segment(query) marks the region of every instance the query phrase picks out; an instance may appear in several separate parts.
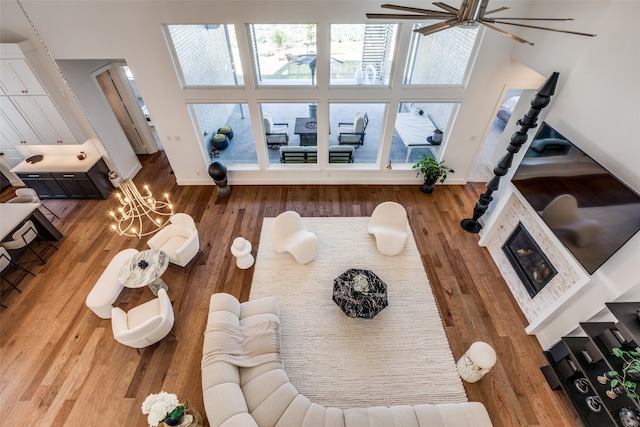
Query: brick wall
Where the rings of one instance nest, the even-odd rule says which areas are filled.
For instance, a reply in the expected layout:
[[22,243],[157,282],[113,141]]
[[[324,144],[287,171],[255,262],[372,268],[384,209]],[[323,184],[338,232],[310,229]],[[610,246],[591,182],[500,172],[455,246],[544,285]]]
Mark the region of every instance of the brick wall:
[[215,27],[202,25],[170,25],[169,29],[186,84],[190,86],[196,86],[235,85],[235,83],[226,36],[223,25]]

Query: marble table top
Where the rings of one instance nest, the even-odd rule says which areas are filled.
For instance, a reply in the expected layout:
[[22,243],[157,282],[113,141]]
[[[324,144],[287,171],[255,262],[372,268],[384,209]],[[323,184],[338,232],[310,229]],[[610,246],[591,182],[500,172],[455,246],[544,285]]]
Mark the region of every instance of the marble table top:
[[342,310],[347,316],[352,317],[371,319],[381,312],[388,304],[386,284],[376,275],[371,270],[355,269],[349,269],[343,273],[334,280],[333,293],[333,300]]
[[[138,288],[149,285],[158,279],[165,271],[169,263],[169,259],[166,253],[160,250],[151,249],[140,252],[124,263],[119,272],[119,280],[125,287],[132,288]],[[139,266],[138,264],[144,261],[148,264],[146,267]]]

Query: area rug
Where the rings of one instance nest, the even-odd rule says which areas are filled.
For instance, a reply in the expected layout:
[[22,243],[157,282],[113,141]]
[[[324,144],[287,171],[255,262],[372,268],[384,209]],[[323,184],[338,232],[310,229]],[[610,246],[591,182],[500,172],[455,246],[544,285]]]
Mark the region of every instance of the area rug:
[[[250,300],[272,295],[278,299],[281,315],[281,346],[285,371],[298,391],[316,403],[340,408],[429,403],[451,403],[468,401],[455,367],[455,363],[415,241],[411,232],[403,252],[396,256],[384,256],[377,251],[375,238],[367,233],[368,217],[305,218],[303,222],[318,238],[318,256],[306,265],[299,265],[290,254],[277,254],[272,248],[270,234],[273,218],[264,218],[250,296]],[[333,279],[352,268],[372,270],[387,286],[388,306],[372,319],[350,318],[332,301]]]

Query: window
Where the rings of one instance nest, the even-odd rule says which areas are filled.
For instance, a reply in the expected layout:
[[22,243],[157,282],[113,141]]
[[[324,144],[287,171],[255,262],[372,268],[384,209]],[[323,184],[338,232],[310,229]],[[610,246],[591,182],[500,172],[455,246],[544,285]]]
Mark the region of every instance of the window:
[[256,80],[259,85],[316,85],[316,24],[251,24],[249,28],[255,63]]
[[[478,32],[478,27],[473,28],[461,26],[449,29],[424,36],[414,31],[408,57],[404,80],[404,84],[411,85],[462,85],[468,68],[470,58],[474,47]],[[421,28],[427,24],[415,24],[414,29]]]
[[381,139],[387,104],[383,103],[330,103],[330,112],[329,159],[334,163],[338,163],[336,154],[332,155],[332,151],[340,151],[330,147],[338,146],[354,148],[353,163],[376,163]]
[[[253,134],[248,108],[246,104],[221,104],[204,103],[200,104],[188,104],[203,140],[203,149],[207,154],[210,162],[219,161],[226,165],[235,164],[257,164],[256,146]],[[229,127],[233,134],[227,134],[227,139],[221,138],[220,142],[214,137],[223,126]]]
[[331,29],[330,84],[334,85],[359,84],[388,85],[392,66],[392,62],[396,39],[396,24],[374,24],[360,25],[332,24]]
[[179,69],[179,74],[184,86],[232,86],[245,85],[239,55],[234,25],[210,25],[167,25]]
[[[447,131],[458,103],[428,103],[417,102],[413,103],[401,103],[397,115],[389,160],[394,163],[416,163],[422,155],[426,154],[437,159],[442,145],[446,141]],[[435,129],[439,129],[443,133],[439,136],[435,136]]]
[[270,163],[274,164],[287,163],[317,163],[317,146],[318,142],[317,127],[317,103],[295,103],[261,103],[261,109],[263,121],[263,129],[265,133],[265,143],[269,149],[268,154]]

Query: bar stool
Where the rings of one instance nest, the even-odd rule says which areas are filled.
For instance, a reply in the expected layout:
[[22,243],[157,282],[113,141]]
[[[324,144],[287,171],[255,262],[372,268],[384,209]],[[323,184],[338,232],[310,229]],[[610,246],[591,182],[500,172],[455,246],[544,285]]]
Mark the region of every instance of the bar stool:
[[34,189],[30,188],[23,188],[15,190],[16,197],[9,200],[5,203],[38,203],[49,212],[52,216],[51,220],[60,219],[58,215],[57,215],[46,206],[40,199],[37,193]]
[[[12,240],[0,242],[0,246],[4,247],[8,251],[15,251],[26,247],[38,257],[43,264],[46,264],[46,261],[31,247],[31,243],[39,237],[37,229],[31,220],[27,220],[12,236]],[[57,250],[57,247],[45,240],[42,240],[45,244]]]
[[475,383],[485,376],[495,364],[497,360],[496,351],[487,343],[478,341],[473,343],[464,355],[460,358],[456,364],[457,371],[462,379],[470,383]]

